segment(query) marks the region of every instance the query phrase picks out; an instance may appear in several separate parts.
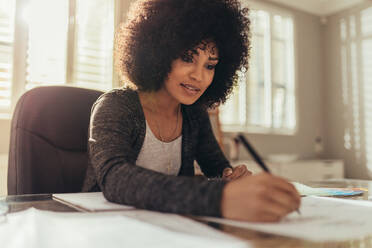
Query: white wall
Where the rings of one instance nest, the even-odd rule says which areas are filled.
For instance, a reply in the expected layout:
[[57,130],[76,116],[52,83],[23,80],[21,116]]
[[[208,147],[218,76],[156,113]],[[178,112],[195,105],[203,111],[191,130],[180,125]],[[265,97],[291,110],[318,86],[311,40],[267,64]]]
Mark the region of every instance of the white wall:
[[9,146],[10,132],[10,123],[11,123],[9,119],[0,119],[0,154],[8,153]]

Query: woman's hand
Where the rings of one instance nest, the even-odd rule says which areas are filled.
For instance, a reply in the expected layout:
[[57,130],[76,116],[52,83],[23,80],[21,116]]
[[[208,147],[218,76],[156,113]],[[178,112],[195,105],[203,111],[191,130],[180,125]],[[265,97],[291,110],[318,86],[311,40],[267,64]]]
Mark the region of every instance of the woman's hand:
[[227,180],[233,180],[246,176],[252,175],[252,172],[248,170],[247,169],[245,165],[240,165],[233,168],[234,169],[229,168],[225,168],[222,175],[222,179]]
[[256,222],[271,222],[278,221],[292,211],[299,209],[301,198],[294,186],[284,179],[267,173],[261,173],[259,174],[247,177],[242,177],[236,180],[231,181],[226,184],[224,188],[221,203],[221,213],[224,218]]

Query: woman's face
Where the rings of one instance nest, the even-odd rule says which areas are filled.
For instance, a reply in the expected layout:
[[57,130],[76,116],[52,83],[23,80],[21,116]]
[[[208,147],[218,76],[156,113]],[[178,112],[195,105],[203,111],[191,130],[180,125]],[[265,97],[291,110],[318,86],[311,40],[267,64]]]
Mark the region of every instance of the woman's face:
[[215,67],[218,62],[218,51],[216,45],[212,42],[208,43],[203,43],[191,51],[187,52],[187,54],[173,61],[171,66],[171,70],[165,81],[164,88],[170,96],[180,103],[188,105],[193,104],[202,95],[212,82],[215,72]]

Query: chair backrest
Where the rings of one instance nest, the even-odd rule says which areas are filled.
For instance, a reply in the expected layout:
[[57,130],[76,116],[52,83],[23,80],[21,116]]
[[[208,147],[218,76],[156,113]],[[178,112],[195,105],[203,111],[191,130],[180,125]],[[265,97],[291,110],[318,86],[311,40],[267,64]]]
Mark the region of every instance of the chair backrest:
[[25,194],[48,193],[79,192],[82,186],[88,162],[87,143],[89,120],[92,105],[103,92],[94,90],[73,87],[59,86],[48,86],[35,88],[25,93],[18,101],[12,118],[8,170],[8,195]]

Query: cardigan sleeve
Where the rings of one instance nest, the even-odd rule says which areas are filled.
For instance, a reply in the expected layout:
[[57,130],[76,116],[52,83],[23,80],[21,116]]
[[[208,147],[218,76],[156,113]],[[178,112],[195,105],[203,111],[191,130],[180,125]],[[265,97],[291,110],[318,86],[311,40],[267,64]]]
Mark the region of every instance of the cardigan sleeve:
[[134,163],[138,155],[135,148],[135,141],[138,137],[138,127],[143,121],[139,118],[141,111],[135,107],[134,101],[110,92],[100,97],[93,107],[89,132],[89,155],[96,177],[97,182],[105,197],[110,201],[122,204],[131,205],[143,209],[184,214],[220,216],[221,212],[220,205],[223,188],[226,182],[220,181],[209,181],[202,178],[164,175],[160,173],[137,166]]
[[224,155],[216,139],[212,129],[208,113],[204,110],[200,110],[200,115],[198,119],[200,128],[199,129],[199,133],[197,141],[196,159],[201,168],[202,172],[208,177],[221,177],[224,169],[231,166],[230,164]]

